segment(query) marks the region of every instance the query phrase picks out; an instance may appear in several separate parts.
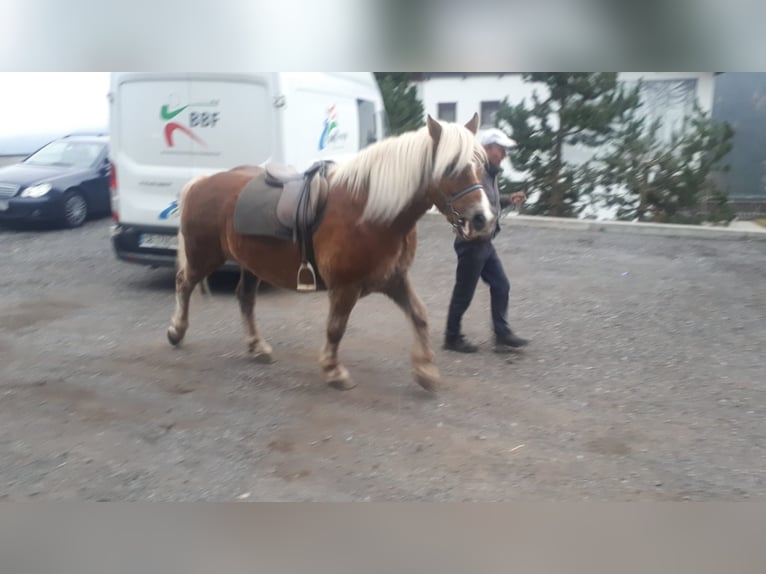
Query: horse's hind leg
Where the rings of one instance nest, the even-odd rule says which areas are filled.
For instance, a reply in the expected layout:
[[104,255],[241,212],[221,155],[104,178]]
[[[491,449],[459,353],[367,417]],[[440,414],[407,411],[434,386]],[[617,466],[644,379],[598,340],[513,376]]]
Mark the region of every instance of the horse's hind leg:
[[179,233],[179,263],[176,278],[176,308],[167,332],[167,338],[172,345],[177,345],[182,341],[189,326],[189,307],[190,299],[196,285],[207,278],[211,273],[222,266],[225,261],[223,254],[216,254],[212,256],[199,257],[198,253],[192,252],[193,257],[188,257],[183,234]]
[[189,304],[191,296],[195,286],[203,277],[198,278],[191,276],[190,278],[186,268],[182,268],[177,271],[176,278],[176,306],[174,314],[167,332],[167,336],[170,343],[174,346],[179,344],[184,337],[189,325]]
[[350,313],[358,300],[360,293],[358,287],[332,288],[329,293],[330,303],[330,309],[327,326],[327,341],[320,354],[320,364],[323,370],[326,382],[330,385],[340,390],[346,390],[356,387],[347,370],[338,360],[338,348],[345,331]]
[[384,291],[404,312],[410,320],[413,326],[415,334],[415,344],[412,354],[412,362],[416,380],[425,390],[434,391],[439,381],[439,373],[434,363],[434,356],[430,346],[426,308],[414,290],[407,274],[394,278]]
[[272,348],[266,341],[259,336],[257,329],[255,318],[255,302],[257,291],[260,281],[255,275],[242,268],[240,280],[236,288],[236,292],[242,316],[244,326],[247,336],[246,340],[248,347],[248,352],[253,355],[257,362],[272,363]]

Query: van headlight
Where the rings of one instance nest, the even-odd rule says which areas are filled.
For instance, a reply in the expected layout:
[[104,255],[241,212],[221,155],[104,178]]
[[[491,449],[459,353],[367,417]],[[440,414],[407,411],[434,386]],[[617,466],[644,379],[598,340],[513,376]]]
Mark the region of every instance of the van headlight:
[[48,183],[43,183],[45,184],[40,184],[29,187],[22,191],[21,197],[36,198],[42,197],[48,193],[52,188],[52,184]]

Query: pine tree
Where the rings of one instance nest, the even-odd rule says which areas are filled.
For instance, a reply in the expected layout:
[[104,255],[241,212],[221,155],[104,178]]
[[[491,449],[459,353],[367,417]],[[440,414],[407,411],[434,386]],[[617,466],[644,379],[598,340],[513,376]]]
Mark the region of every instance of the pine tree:
[[588,163],[580,164],[566,160],[566,146],[596,148],[604,144],[615,132],[615,127],[629,111],[638,105],[638,87],[627,92],[618,84],[617,73],[525,73],[522,78],[527,82],[542,84],[546,89],[542,96],[536,90],[528,104],[525,100],[514,107],[503,101],[498,114],[498,125],[511,128],[513,137],[519,145],[508,154],[515,169],[526,173],[528,192],[540,191],[537,201],[526,209],[528,213],[558,216],[574,216],[582,209],[581,198],[592,193],[598,179],[597,171]]
[[661,127],[661,119],[648,122],[641,109],[637,108],[631,112],[612,142],[610,152],[598,158],[602,168],[600,175],[600,191],[596,199],[608,207],[615,207],[617,220],[632,220],[645,221],[659,191],[659,186],[663,183],[654,176],[659,168],[668,172],[671,157],[660,143],[658,133]]
[[726,193],[719,189],[713,177],[717,169],[725,170],[729,167],[719,165],[732,148],[733,130],[729,124],[715,122],[695,104],[694,110],[671,135],[669,141],[663,141],[658,135],[661,120],[649,122],[640,109],[633,111],[614,141],[611,150],[599,159],[603,166],[600,178],[603,191],[601,196],[606,204],[617,207],[617,218],[623,220],[689,223],[698,223],[702,220],[715,221],[729,221],[735,214],[728,204]]
[[388,127],[391,135],[396,135],[407,131],[414,130],[424,125],[424,107],[417,95],[417,90],[410,80],[410,74],[399,72],[375,72],[375,76],[381,91],[388,119]]

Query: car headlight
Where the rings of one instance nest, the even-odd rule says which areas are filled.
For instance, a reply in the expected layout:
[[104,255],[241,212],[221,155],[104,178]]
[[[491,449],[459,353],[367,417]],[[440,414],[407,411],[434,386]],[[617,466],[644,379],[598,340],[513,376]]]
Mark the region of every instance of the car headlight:
[[31,186],[22,191],[21,197],[38,198],[43,196],[49,192],[52,188],[52,184],[48,183]]

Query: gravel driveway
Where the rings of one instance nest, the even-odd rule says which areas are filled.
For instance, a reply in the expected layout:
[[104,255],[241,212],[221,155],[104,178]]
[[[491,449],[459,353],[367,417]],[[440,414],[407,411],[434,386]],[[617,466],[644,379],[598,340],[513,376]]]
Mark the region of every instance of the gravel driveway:
[[170,348],[164,334],[174,306],[173,271],[147,269],[116,261],[110,248],[108,219],[91,222],[79,230],[0,229],[0,500],[273,500],[490,501],[519,499],[564,500],[738,500],[766,494],[766,243],[683,239],[506,227],[496,243],[511,279],[511,324],[520,335],[533,339],[529,349],[510,358],[491,353],[488,290],[482,285],[464,321],[467,335],[483,344],[480,354],[462,357],[439,349],[455,265],[449,227],[441,217],[423,218],[413,280],[429,311],[430,327],[444,384],[436,396],[424,392],[411,379],[409,360],[412,332],[402,313],[383,296],[371,296],[356,306],[340,353],[359,387],[343,393],[324,386],[316,359],[324,336],[326,295],[263,290],[256,305],[260,330],[273,345],[277,362],[267,367],[247,360],[232,276],[214,276],[212,297],[193,299],[190,330],[181,348]]

